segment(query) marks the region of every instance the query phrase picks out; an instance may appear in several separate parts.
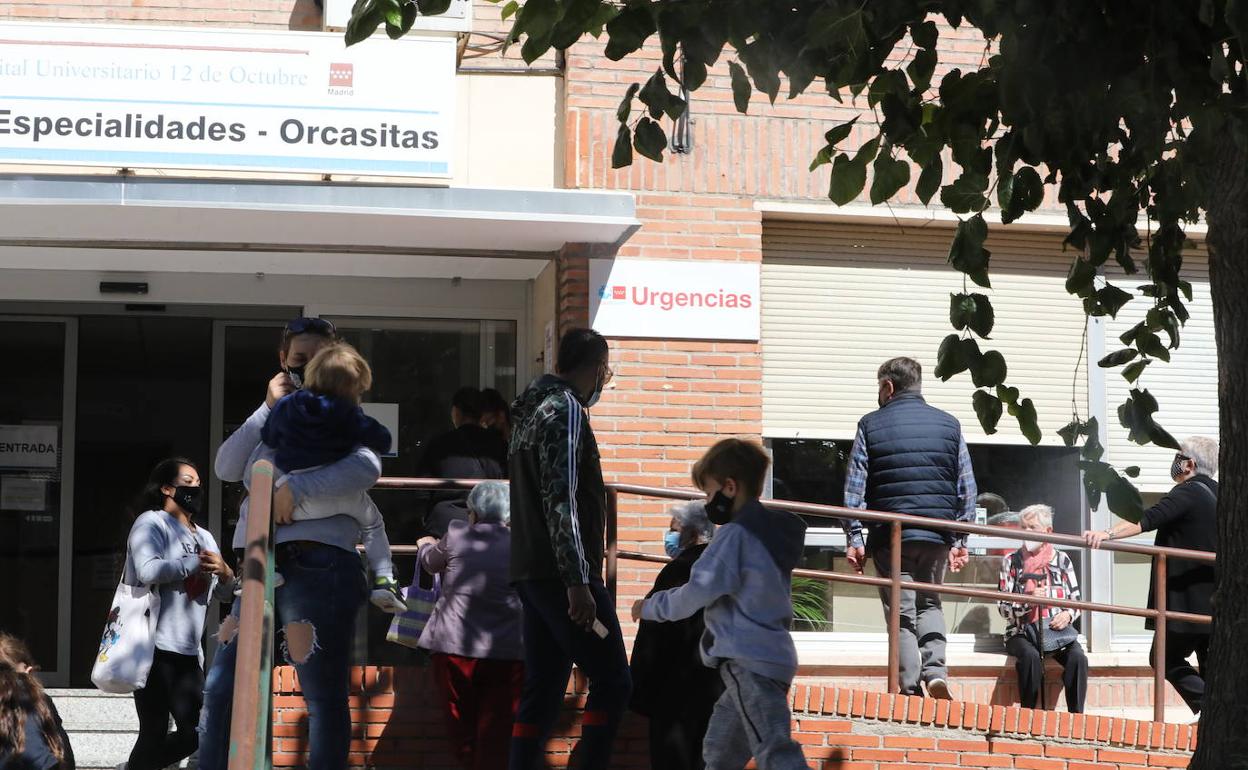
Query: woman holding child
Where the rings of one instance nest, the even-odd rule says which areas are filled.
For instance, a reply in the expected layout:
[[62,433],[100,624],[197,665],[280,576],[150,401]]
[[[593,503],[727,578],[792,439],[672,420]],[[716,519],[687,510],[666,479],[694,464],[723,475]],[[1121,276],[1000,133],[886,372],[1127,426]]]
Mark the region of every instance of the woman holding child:
[[[274,603],[285,658],[295,666],[308,710],[308,766],[314,770],[338,770],[346,766],[351,735],[351,721],[348,705],[350,658],[357,614],[369,591],[355,548],[364,536],[371,566],[381,580],[374,593],[375,602],[389,604],[388,543],[382,548],[384,528],[366,493],[381,475],[377,430],[358,414],[358,399],[371,375],[354,350],[338,348],[333,359],[342,365],[320,373],[335,385],[316,395],[328,397],[324,410],[341,415],[343,421],[309,430],[308,415],[282,405],[287,422],[269,427],[270,432],[292,435],[306,456],[291,454],[298,470],[280,478],[274,496],[276,570],[282,578]],[[284,329],[278,355],[282,370],[270,380],[265,401],[219,448],[215,468],[221,480],[249,483],[251,466],[259,459],[275,460],[276,449],[261,441],[266,425],[277,404],[317,378],[318,354],[336,343],[334,325],[319,318],[298,318]],[[219,638],[223,643],[207,676],[199,762],[203,770],[223,770],[227,762],[236,647],[231,644],[238,622],[226,619]],[[244,548],[248,501],[242,501],[233,546]],[[333,398],[355,402],[334,406]]]

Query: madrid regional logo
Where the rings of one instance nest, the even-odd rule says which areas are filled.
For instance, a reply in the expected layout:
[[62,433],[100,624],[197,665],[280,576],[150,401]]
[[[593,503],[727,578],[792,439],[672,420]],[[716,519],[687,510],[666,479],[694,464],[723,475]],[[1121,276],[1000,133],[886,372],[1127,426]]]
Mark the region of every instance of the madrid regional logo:
[[329,64],[328,93],[332,95],[353,95],[354,64],[338,62]]

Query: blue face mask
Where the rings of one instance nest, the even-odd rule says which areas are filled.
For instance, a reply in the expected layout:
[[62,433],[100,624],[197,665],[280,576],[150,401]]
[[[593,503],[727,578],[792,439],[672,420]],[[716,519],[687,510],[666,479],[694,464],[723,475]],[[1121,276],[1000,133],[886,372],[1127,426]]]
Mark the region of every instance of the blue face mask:
[[682,549],[680,547],[680,532],[674,531],[668,531],[664,536],[664,545],[665,551],[669,558],[673,558],[677,556]]

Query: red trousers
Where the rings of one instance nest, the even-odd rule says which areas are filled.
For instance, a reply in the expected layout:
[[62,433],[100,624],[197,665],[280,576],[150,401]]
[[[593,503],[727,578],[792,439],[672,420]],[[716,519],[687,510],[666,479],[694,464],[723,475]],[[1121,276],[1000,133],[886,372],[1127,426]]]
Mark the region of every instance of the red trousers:
[[441,700],[452,754],[465,770],[503,770],[507,767],[512,728],[522,686],[524,669],[522,661],[478,659],[440,653],[431,655],[433,681]]

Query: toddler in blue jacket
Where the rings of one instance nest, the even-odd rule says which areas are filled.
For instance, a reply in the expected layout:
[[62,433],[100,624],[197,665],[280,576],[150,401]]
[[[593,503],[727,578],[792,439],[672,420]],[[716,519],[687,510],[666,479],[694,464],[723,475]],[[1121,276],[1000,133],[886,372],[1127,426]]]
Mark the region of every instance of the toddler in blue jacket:
[[[280,474],[276,484],[281,487],[288,475],[306,471],[338,461],[363,446],[380,455],[390,451],[391,435],[388,429],[362,411],[359,400],[372,384],[371,367],[353,346],[340,342],[322,348],[307,365],[302,388],[280,399],[274,406],[262,430],[262,441],[274,450],[274,463]],[[379,509],[366,493],[359,500],[306,500],[296,508],[292,518],[297,520],[324,517],[348,513],[358,520],[368,561],[375,578],[371,601],[386,612],[396,612],[407,609],[397,593],[390,545]]]

